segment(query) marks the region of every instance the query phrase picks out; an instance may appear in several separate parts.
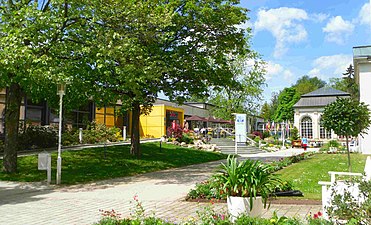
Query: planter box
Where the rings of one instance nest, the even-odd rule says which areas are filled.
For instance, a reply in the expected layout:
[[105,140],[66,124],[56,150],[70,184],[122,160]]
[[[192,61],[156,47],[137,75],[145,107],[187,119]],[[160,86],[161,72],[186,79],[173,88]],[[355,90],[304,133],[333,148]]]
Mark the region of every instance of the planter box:
[[228,212],[231,217],[231,221],[234,222],[236,218],[238,218],[241,214],[245,214],[250,216],[253,217],[259,217],[263,212],[263,208],[264,210],[262,199],[259,195],[256,199],[253,199],[253,207],[251,211],[250,210],[250,198],[246,197],[242,197],[228,196],[227,198]]

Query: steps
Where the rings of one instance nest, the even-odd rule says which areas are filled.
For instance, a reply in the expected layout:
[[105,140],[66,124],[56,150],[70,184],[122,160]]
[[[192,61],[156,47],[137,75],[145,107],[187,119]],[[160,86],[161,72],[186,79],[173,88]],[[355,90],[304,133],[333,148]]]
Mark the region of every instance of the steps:
[[[212,144],[216,144],[216,146],[220,148],[221,152],[225,154],[235,154],[235,144],[234,140],[226,138],[212,138],[210,142]],[[263,153],[266,152],[254,146],[248,146],[239,144],[237,149],[238,155],[249,154],[254,154]]]

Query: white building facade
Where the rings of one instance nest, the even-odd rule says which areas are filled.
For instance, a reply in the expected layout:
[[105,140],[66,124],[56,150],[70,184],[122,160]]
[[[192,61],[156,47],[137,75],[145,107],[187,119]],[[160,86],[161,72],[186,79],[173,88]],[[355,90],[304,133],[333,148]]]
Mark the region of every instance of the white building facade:
[[337,135],[330,131],[327,131],[321,124],[321,117],[323,113],[325,107],[329,104],[335,101],[337,97],[350,97],[351,94],[328,87],[324,87],[309,93],[302,95],[300,100],[294,105],[294,126],[298,128],[300,137],[305,137],[309,139],[309,141],[327,141],[331,139],[338,139]]
[[[371,110],[371,46],[360,46],[358,47],[354,47],[353,50],[354,73],[356,81],[359,86],[359,91],[360,101],[365,103],[369,105],[369,110]],[[371,128],[369,128],[368,133],[363,137],[359,137],[359,141],[360,149],[363,154],[371,154]]]

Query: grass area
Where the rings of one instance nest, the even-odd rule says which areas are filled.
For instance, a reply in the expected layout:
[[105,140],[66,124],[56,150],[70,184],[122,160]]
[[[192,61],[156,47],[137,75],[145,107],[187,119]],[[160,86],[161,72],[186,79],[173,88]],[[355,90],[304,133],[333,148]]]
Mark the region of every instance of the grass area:
[[[341,171],[348,172],[348,163],[347,154],[316,154],[311,157],[307,159],[291,165],[277,172],[283,180],[292,182],[295,189],[302,191],[305,199],[314,199],[321,200],[321,187],[318,183],[318,181],[330,181],[330,177],[327,171]],[[367,155],[355,154],[351,154],[352,172],[363,172],[366,160]]]
[[[142,157],[138,159],[129,154],[130,146],[115,146],[107,147],[105,152],[104,148],[93,148],[76,151],[67,151],[62,153],[62,184],[71,184],[82,183],[113,178],[129,176],[150,172],[189,165],[202,163],[226,158],[226,155],[192,149],[185,148],[169,144],[162,144],[162,151],[158,143],[147,143],[141,144]],[[37,167],[37,155],[32,156],[18,157],[18,173],[14,174],[7,174],[0,171],[0,180],[29,182],[42,181],[46,180],[46,171],[39,171]],[[52,153],[52,182],[55,182],[57,153]],[[0,160],[1,166],[3,161]]]

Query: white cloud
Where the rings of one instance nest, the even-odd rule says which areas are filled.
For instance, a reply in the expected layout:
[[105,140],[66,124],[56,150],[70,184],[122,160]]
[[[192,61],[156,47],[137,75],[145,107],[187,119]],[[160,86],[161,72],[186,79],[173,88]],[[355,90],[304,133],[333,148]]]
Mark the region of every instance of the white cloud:
[[262,9],[258,12],[257,20],[254,24],[255,32],[266,30],[272,33],[276,40],[276,43],[274,53],[274,57],[279,57],[285,54],[288,49],[287,45],[291,43],[299,43],[303,41],[307,38],[307,33],[303,25],[298,22],[308,19],[308,15],[303,9],[282,7],[280,8],[266,10]]
[[352,55],[338,54],[339,55],[323,56],[322,56],[314,60],[312,64],[313,68],[311,71],[309,71],[308,75],[312,77],[317,77],[323,80],[327,80],[330,78],[335,77],[340,78],[341,76],[346,70],[352,62]]
[[337,44],[344,44],[345,40],[352,34],[354,29],[354,25],[350,22],[345,20],[340,16],[335,16],[337,17],[332,17],[330,20],[322,30],[326,33],[326,37],[325,37],[328,42],[334,42]]
[[359,18],[360,24],[369,25],[371,28],[371,0],[370,3],[368,3],[364,4],[359,13]]
[[329,14],[319,13],[312,13],[314,14],[310,14],[310,19],[316,22],[322,22],[328,18],[329,16]]
[[268,61],[266,65],[266,80],[269,81],[274,77],[277,76],[282,76],[283,74],[283,78],[287,81],[289,81],[291,82],[294,75],[293,74],[289,69],[286,69],[279,64],[269,61]]

